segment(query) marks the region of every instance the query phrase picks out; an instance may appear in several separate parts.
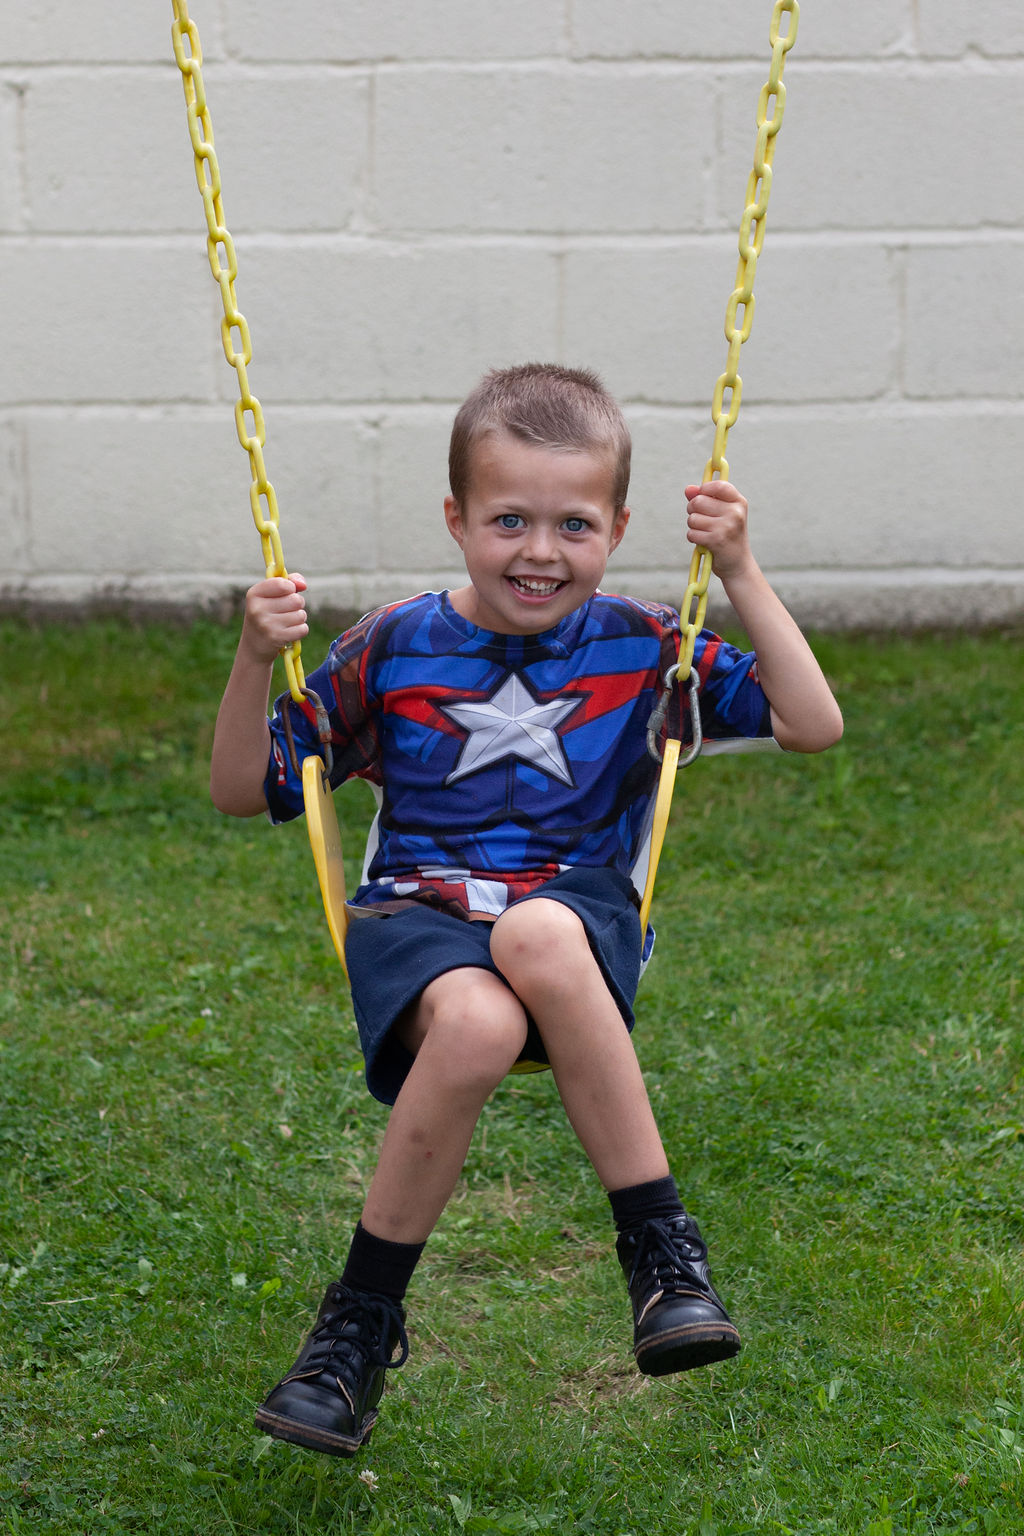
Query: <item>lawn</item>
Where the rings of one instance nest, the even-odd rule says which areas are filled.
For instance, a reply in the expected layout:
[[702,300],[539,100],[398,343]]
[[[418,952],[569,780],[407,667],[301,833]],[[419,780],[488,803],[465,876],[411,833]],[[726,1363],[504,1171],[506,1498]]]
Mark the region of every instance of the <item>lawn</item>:
[[[111,623],[25,631],[0,625],[4,796],[0,1004],[0,1534],[202,1536],[573,1532],[585,1536],[990,1536],[1024,1531],[1024,1141],[1022,1003],[1024,992],[1024,680],[1019,637],[823,638],[816,645],[848,718],[845,742],[826,756],[702,760],[683,774],[654,906],[659,948],[638,1001],[637,1045],[680,1187],[710,1241],[716,1278],[746,1342],[737,1362],[661,1382],[638,1377],[606,1199],[567,1128],[549,1075],[510,1078],[487,1109],[457,1194],[427,1250],[410,1292],[411,1361],[392,1377],[374,1442],[356,1461],[332,1461],[258,1436],[251,1409],[290,1361],[326,1282],[337,1272],[385,1120],[363,1086],[350,1002],[323,924],[303,827],[231,822],[213,812],[204,788],[212,721],[233,643],[217,626],[136,629]],[[339,796],[354,856],[369,803],[356,785]]]

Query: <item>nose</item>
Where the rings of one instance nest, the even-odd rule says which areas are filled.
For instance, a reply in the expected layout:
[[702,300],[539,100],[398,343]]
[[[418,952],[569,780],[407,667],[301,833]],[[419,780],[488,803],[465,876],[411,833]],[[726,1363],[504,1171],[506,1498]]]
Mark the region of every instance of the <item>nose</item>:
[[524,551],[527,559],[536,564],[551,563],[557,556],[556,543],[553,530],[543,523],[535,523],[530,528]]

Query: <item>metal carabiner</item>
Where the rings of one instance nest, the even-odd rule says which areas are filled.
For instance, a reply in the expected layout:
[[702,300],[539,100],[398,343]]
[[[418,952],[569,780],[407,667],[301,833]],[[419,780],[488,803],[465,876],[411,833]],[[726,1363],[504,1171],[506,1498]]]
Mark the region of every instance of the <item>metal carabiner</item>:
[[[663,682],[663,692],[649,719],[647,730],[647,750],[656,762],[662,763],[662,754],[658,746],[658,738],[665,721],[672,692],[679,670],[678,662],[667,670]],[[679,769],[689,765],[700,755],[703,744],[703,733],[699,697],[699,675],[696,667],[691,667],[688,681],[690,713],[693,739],[685,755],[681,756],[677,765]]]
[[[333,768],[333,752],[331,744],[331,730],[328,713],[321,699],[314,691],[303,684],[301,691],[303,695],[313,706],[316,717],[317,730],[323,757],[325,775],[329,778]],[[297,777],[301,778],[302,770],[298,760],[293,731],[290,710],[290,697],[286,702],[282,713],[282,722],[291,766]]]

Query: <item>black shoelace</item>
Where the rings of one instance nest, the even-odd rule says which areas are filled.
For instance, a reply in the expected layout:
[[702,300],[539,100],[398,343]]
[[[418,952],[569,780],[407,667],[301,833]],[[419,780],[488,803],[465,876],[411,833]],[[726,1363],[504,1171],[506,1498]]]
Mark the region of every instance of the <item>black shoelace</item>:
[[[401,1367],[409,1356],[409,1344],[399,1303],[386,1296],[332,1287],[328,1292],[328,1299],[333,1309],[327,1312],[313,1330],[312,1340],[316,1347],[307,1358],[306,1369],[336,1370],[347,1365],[357,1376],[360,1360],[386,1369]],[[397,1358],[393,1358],[393,1337],[400,1348]]]
[[641,1228],[631,1272],[635,1275],[642,1272],[651,1282],[652,1287],[670,1291],[680,1280],[705,1292],[707,1286],[696,1266],[705,1258],[706,1251],[702,1242],[690,1236],[685,1226],[673,1225],[660,1221],[650,1221]]

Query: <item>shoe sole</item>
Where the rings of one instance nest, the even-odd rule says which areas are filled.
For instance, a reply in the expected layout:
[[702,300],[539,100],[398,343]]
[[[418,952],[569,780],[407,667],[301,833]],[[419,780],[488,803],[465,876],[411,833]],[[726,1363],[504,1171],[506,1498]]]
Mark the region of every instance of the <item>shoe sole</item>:
[[377,1416],[375,1411],[367,1415],[360,1428],[360,1434],[353,1436],[343,1436],[261,1409],[255,1413],[255,1426],[260,1430],[274,1438],[309,1449],[340,1457],[351,1457],[369,1443]]
[[689,1328],[683,1327],[668,1331],[647,1341],[634,1352],[638,1368],[645,1375],[660,1376],[678,1373],[703,1367],[735,1356],[741,1350],[739,1331],[727,1325],[716,1325],[712,1328],[698,1325]]

